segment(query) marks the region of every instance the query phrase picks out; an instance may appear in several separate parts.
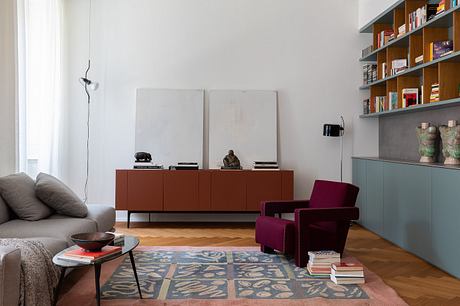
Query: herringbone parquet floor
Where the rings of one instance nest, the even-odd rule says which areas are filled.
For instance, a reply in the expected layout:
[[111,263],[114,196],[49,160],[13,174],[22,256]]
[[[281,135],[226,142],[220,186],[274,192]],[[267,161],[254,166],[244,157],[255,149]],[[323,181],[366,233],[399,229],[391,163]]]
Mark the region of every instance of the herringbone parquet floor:
[[[354,225],[350,231],[346,249],[347,253],[357,258],[371,270],[378,274],[388,285],[395,289],[402,298],[410,305],[460,305],[460,281],[420,259],[359,226]],[[141,245],[152,246],[257,246],[254,240],[254,224],[207,224],[185,223],[178,224],[138,223],[132,223],[132,228],[127,229],[125,223],[117,223],[117,231],[138,236],[141,240]]]

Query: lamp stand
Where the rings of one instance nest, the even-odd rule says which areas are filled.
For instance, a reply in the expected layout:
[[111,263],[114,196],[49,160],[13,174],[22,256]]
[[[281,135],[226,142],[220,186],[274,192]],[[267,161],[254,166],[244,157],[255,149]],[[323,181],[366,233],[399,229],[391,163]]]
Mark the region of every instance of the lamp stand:
[[341,135],[340,140],[340,144],[341,148],[340,153],[340,179],[342,183],[343,181],[343,140],[345,128],[345,124],[343,116],[340,116],[342,121],[341,132],[340,130]]

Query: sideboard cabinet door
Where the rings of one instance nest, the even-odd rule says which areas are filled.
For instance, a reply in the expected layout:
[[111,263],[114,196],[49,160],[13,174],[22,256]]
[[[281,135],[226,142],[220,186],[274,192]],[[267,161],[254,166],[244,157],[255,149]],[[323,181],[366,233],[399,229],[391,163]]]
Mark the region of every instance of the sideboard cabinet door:
[[260,212],[260,205],[261,201],[274,200],[282,200],[282,173],[278,171],[251,171],[253,172],[248,172],[246,177],[247,181],[247,196],[246,211]]
[[382,162],[376,161],[367,161],[366,164],[367,165],[366,176],[367,180],[366,185],[366,198],[367,200],[365,212],[365,227],[369,229],[379,235],[383,236],[383,210],[384,212],[383,203],[383,166]]
[[164,173],[164,211],[200,211],[199,194],[199,173],[196,171],[169,171]]
[[135,211],[163,211],[163,171],[133,170],[128,172],[128,210]]
[[245,173],[242,171],[230,171],[216,171],[211,173],[211,207],[212,211],[245,211],[246,207],[246,190]]
[[432,168],[432,203],[431,207],[432,219],[431,234],[432,260],[435,265],[457,277],[460,278],[460,207],[460,170],[454,170],[440,169]]
[[366,221],[365,219],[366,213],[366,192],[367,194],[366,185],[366,160],[357,159],[353,159],[352,165],[353,169],[352,176],[352,180],[353,184],[360,188],[357,199],[356,205],[360,211],[360,216],[358,222],[364,226]]

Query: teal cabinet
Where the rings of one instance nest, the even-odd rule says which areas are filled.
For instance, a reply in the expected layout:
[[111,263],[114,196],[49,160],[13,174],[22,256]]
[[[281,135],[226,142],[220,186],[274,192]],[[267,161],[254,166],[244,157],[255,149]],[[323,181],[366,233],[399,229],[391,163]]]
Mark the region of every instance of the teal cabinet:
[[365,217],[364,226],[377,234],[382,235],[383,233],[383,213],[384,209],[383,204],[383,197],[384,193],[383,186],[383,163],[376,161],[370,161],[368,160],[366,164],[367,165],[366,172],[366,191]]
[[432,169],[432,179],[431,212],[432,216],[431,231],[432,257],[433,263],[456,277],[460,277],[460,179],[460,170],[438,169]]
[[383,237],[403,248],[409,250],[415,254],[427,260],[431,260],[430,223],[431,179],[431,169],[427,167],[390,163],[382,163],[384,168],[384,214],[383,212],[384,228]]
[[460,279],[460,168],[454,169],[446,167],[413,163],[395,162],[375,159],[353,158],[353,183],[361,188],[357,204],[360,208],[361,218],[360,222],[363,226],[404,249],[420,257]]
[[356,205],[360,211],[360,216],[357,222],[365,226],[365,222],[366,208],[365,206],[366,202],[366,164],[366,160],[354,160],[352,164],[353,169],[352,170],[352,178],[353,184],[360,188],[357,199]]

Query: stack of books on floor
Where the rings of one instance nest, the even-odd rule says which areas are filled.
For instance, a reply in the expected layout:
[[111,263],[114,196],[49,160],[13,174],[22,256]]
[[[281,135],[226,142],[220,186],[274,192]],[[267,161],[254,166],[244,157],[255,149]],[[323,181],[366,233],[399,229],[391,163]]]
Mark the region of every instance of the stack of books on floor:
[[275,161],[256,161],[255,160],[253,169],[256,170],[279,170],[279,167],[277,162]]
[[327,250],[325,251],[312,251],[308,252],[309,257],[309,261],[307,265],[307,269],[310,275],[315,276],[329,276],[331,272],[331,265],[334,263],[340,262],[340,253],[334,252],[336,251]]
[[170,165],[169,170],[198,170],[199,168],[199,167],[198,163],[194,162],[180,162],[176,165],[171,166]]
[[439,102],[440,99],[439,94],[439,83],[434,83],[436,84],[432,84],[431,87],[430,102]]
[[101,251],[97,252],[88,252],[80,248],[73,249],[66,252],[58,256],[58,259],[62,260],[75,262],[79,263],[90,264],[96,261],[96,260],[100,260],[114,255],[122,252],[122,247],[118,246],[104,246]]
[[340,262],[332,264],[330,273],[330,277],[333,282],[338,285],[364,284],[365,283],[363,266],[359,264],[353,263],[349,263]]
[[158,165],[154,164],[151,162],[135,162],[133,168],[134,169],[154,169],[159,170],[163,169],[163,167],[162,165]]

